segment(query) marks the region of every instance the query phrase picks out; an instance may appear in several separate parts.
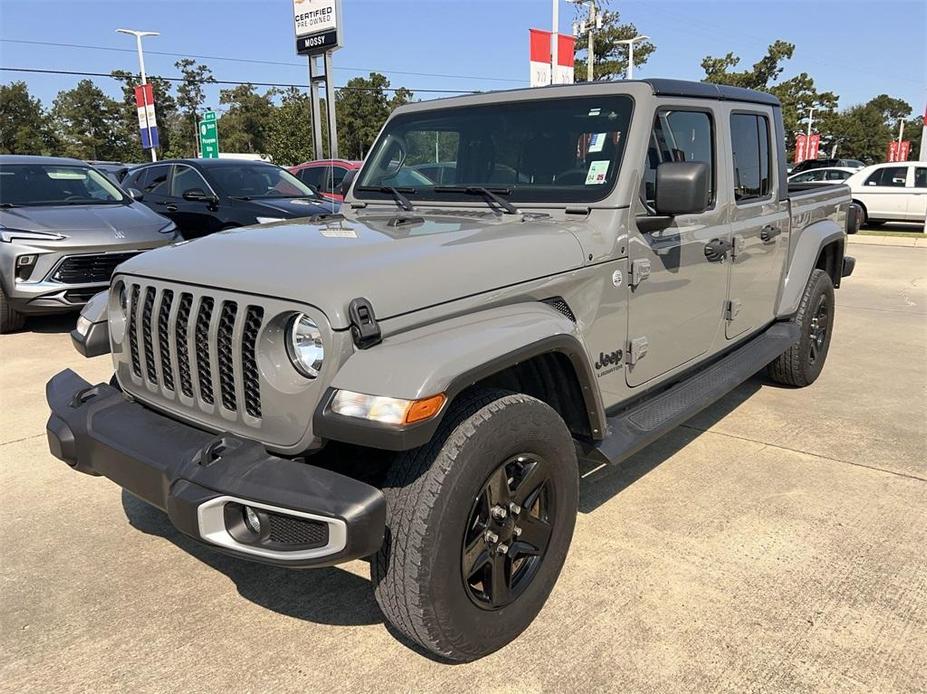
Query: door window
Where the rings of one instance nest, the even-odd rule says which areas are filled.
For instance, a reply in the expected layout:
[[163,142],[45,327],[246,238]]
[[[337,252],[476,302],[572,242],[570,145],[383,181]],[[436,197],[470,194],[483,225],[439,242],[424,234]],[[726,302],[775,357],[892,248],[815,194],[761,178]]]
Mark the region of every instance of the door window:
[[734,170],[735,202],[747,202],[768,197],[772,190],[772,178],[768,119],[764,115],[735,113],[731,117],[731,130]]
[[127,189],[130,188],[135,188],[141,191],[144,187],[149,169],[147,167],[136,171],[129,173],[123,181],[122,185]]
[[651,136],[643,182],[643,197],[649,205],[653,205],[655,201],[656,170],[659,165],[666,162],[704,162],[709,165],[710,201],[714,202],[714,149],[712,121],[708,113],[700,111],[666,110],[657,114]]
[[834,181],[840,181],[844,180],[850,176],[851,172],[836,170],[831,170],[827,172],[826,179]]
[[171,181],[170,192],[171,197],[180,198],[187,191],[194,189],[199,189],[208,194],[210,188],[198,171],[188,166],[177,166]]
[[927,188],[927,168],[921,167],[916,167],[915,172],[914,187],[923,188]]
[[145,186],[143,190],[146,194],[167,195],[169,190],[168,183],[171,165],[159,165],[157,166],[148,167],[145,182]]
[[897,167],[884,167],[873,172],[867,179],[865,183],[866,186],[875,186],[904,187],[906,183],[907,171],[908,167],[903,166]]
[[319,190],[320,188],[323,171],[320,167],[310,167],[302,169],[298,173],[298,178],[308,185],[310,185]]

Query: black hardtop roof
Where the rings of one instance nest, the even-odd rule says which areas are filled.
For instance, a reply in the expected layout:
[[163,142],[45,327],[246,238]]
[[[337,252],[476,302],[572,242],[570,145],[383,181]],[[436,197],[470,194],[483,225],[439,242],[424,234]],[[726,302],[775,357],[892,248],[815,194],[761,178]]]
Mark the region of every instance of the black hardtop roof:
[[769,93],[738,87],[702,82],[656,78],[640,80],[650,85],[656,96],[674,96],[748,102],[780,106],[778,98]]

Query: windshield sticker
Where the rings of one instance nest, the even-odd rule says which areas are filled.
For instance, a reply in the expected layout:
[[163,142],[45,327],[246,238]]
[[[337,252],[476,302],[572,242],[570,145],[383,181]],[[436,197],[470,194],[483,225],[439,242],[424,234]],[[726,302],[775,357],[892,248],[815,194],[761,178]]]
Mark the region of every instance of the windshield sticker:
[[588,153],[593,153],[602,151],[607,137],[607,133],[591,133],[590,140],[588,149]]
[[606,178],[610,162],[609,160],[595,160],[590,163],[585,182],[586,185],[602,184],[606,182]]

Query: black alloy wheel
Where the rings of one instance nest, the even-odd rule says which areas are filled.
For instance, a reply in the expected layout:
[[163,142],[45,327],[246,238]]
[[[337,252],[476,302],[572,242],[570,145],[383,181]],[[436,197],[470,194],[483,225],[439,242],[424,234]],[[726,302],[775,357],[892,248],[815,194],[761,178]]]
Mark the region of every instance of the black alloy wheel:
[[468,595],[482,609],[496,610],[510,604],[522,594],[536,574],[544,558],[550,538],[556,507],[554,488],[550,483],[549,465],[542,457],[526,453],[509,458],[491,474],[473,503],[467,522],[462,549],[461,573]]

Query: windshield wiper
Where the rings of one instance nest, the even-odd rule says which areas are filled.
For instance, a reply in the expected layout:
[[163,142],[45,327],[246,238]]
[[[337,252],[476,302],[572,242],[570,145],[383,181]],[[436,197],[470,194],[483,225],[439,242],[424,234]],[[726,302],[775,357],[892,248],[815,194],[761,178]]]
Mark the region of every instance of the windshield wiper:
[[390,194],[394,199],[398,207],[403,210],[410,212],[415,211],[414,207],[407,197],[403,193],[415,194],[416,189],[412,187],[402,188],[398,188],[391,186],[363,186],[356,189],[361,192],[377,192]]
[[519,210],[507,200],[501,197],[497,193],[507,195],[511,194],[511,189],[507,188],[501,188],[491,189],[481,186],[437,186],[433,189],[435,193],[452,192],[462,193],[472,195],[482,195],[489,202],[494,203],[503,209],[505,214],[520,214]]

